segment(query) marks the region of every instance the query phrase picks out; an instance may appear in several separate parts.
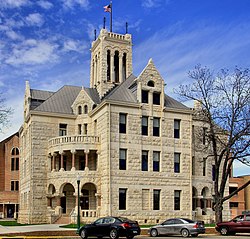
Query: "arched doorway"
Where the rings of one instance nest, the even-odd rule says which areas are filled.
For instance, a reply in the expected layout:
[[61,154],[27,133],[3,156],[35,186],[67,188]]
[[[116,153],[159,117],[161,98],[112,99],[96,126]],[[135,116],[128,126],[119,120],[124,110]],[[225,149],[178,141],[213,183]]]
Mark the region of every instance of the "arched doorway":
[[83,185],[81,191],[80,205],[82,210],[95,210],[97,205],[96,200],[96,186],[94,184],[90,183],[87,183]]
[[209,195],[209,191],[208,187],[204,187],[201,192],[202,197],[201,202],[202,215],[206,215],[206,210],[208,205],[207,204],[208,200],[207,202],[207,199]]
[[194,187],[192,187],[192,210],[195,211],[198,206],[198,201],[197,203],[198,197],[198,192],[196,188]]
[[75,190],[72,184],[68,183],[66,183],[63,187],[62,191],[64,196],[62,197],[61,198],[61,202],[60,202],[63,214],[70,214],[70,213],[75,206]]

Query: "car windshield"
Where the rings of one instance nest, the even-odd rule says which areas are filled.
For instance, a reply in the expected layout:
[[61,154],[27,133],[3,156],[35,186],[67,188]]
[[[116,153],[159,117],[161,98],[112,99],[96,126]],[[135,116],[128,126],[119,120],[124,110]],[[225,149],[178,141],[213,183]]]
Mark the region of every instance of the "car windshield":
[[232,221],[241,221],[245,218],[243,217],[245,216],[242,215],[238,216],[231,220]]

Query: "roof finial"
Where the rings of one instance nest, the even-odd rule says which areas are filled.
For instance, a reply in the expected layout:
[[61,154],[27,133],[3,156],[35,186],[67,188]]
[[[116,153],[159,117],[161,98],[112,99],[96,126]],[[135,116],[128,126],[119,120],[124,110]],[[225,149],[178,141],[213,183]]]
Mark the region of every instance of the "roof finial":
[[128,32],[128,22],[126,22],[126,35]]
[[94,31],[94,40],[96,40],[96,28]]

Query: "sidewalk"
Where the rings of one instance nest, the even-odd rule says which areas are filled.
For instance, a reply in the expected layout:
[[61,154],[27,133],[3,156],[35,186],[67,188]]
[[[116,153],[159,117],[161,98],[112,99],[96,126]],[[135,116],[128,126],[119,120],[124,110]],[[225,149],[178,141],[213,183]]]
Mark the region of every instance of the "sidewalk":
[[72,231],[72,233],[76,232],[76,229],[65,228],[59,227],[63,224],[44,224],[40,225],[36,225],[18,226],[1,226],[0,224],[0,238],[4,233],[4,235],[11,234],[25,234],[28,232],[35,232],[60,231]]

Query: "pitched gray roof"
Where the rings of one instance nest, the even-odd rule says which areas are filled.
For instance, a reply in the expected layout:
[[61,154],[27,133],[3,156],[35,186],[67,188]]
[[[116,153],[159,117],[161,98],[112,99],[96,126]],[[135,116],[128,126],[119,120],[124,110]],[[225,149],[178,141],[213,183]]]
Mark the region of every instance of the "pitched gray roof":
[[41,100],[45,100],[49,98],[53,93],[54,95],[54,92],[39,90],[32,89],[30,90],[31,94],[31,98],[34,99]]
[[98,93],[96,89],[94,88],[84,88],[84,89],[86,92],[88,94],[95,104],[99,104],[100,102],[100,98]]
[[130,75],[126,80],[116,87],[111,90],[104,98],[104,99],[108,99],[116,101],[129,102],[137,103],[137,99],[135,95],[131,89],[130,88],[130,87],[136,78],[134,75]]
[[36,111],[50,112],[68,114],[72,114],[73,112],[71,107],[74,101],[81,90],[81,87],[73,86],[64,86],[52,95],[49,98],[36,108],[33,110]]
[[164,101],[164,106],[169,108],[173,108],[186,110],[189,109],[188,107],[174,99],[169,96],[165,94]]

